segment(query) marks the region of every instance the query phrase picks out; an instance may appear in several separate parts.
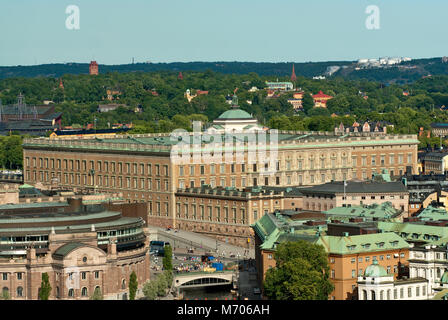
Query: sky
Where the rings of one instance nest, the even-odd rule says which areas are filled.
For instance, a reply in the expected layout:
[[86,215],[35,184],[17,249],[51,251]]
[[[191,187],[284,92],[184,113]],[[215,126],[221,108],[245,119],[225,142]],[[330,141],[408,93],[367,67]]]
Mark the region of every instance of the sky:
[[[87,63],[94,59],[100,64],[129,64],[134,57],[135,62],[248,61],[256,62],[293,62],[357,60],[361,58],[396,57],[427,58],[448,55],[448,18],[448,1],[443,0],[237,0],[17,0],[0,0],[0,66],[28,65],[75,62]],[[66,28],[66,21],[71,15],[66,13],[66,8],[71,5],[79,7],[79,30]],[[371,20],[373,12],[365,10],[372,5],[379,9],[379,20]],[[376,29],[368,28],[365,21],[380,21]]]

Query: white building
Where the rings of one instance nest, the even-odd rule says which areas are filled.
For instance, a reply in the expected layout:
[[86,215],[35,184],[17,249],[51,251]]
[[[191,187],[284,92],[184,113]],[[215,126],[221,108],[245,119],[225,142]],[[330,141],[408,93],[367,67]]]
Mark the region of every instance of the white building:
[[447,282],[448,274],[448,247],[444,247],[433,245],[427,245],[423,247],[415,247],[410,249],[409,256],[409,272],[410,278],[417,277],[423,277],[429,281],[428,286],[432,297],[434,295],[444,287],[444,282]]
[[213,125],[207,129],[207,133],[211,133],[238,132],[251,132],[262,131],[266,129],[264,127],[259,125],[257,119],[245,111],[239,108],[238,103],[237,97],[235,94],[232,101],[232,109],[228,110],[221,114],[218,118],[213,121]]
[[414,278],[394,280],[394,274],[388,274],[384,267],[380,266],[377,260],[373,260],[373,264],[367,267],[363,276],[358,277],[358,300],[427,300],[429,291],[428,286],[428,280],[420,277]]

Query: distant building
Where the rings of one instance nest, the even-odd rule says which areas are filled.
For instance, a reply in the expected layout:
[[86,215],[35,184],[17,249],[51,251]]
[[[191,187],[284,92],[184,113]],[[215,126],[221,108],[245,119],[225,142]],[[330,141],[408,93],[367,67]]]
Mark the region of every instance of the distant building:
[[117,90],[109,90],[109,89],[106,91],[107,95],[107,100],[111,101],[113,100],[117,100],[121,99],[118,97],[122,94],[121,91]]
[[437,137],[444,137],[448,136],[448,123],[432,123],[431,126],[431,135]]
[[91,62],[89,66],[89,74],[92,75],[98,75],[99,73],[99,67],[96,61],[91,61]]
[[6,135],[14,131],[16,131],[22,134],[39,135],[44,135],[49,131],[53,130],[61,126],[62,114],[63,113],[55,111],[55,106],[51,104],[38,106],[34,105],[27,105],[25,102],[25,97],[20,93],[17,104],[11,105],[0,105],[0,134]]
[[448,172],[448,153],[444,152],[430,152],[425,154],[424,154],[422,159],[423,165],[424,174],[447,174]]
[[123,104],[102,104],[98,105],[97,111],[101,113],[112,111],[118,108],[119,107],[127,107],[127,105]]
[[339,126],[334,129],[335,130],[335,134],[341,134],[353,132],[367,132],[375,134],[384,134],[384,136],[387,132],[387,127],[389,126],[393,128],[394,126],[393,124],[383,121],[370,122],[366,121],[362,126],[357,122],[355,121],[352,126],[347,127],[346,128],[342,122],[341,122]]
[[268,90],[277,90],[286,91],[293,90],[294,86],[292,82],[266,82]]
[[258,124],[258,120],[251,115],[245,111],[239,108],[237,96],[235,94],[232,99],[232,109],[226,111],[213,121],[213,125],[206,131],[209,133],[240,132],[247,132],[264,131],[264,127]]
[[312,96],[314,101],[314,107],[317,108],[326,108],[327,101],[333,98],[332,96],[324,94],[322,91],[319,91],[318,93]]

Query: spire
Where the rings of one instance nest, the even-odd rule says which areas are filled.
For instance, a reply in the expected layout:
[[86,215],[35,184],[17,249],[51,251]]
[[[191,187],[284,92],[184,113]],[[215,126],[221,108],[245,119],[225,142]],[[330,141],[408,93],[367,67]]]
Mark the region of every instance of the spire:
[[178,78],[179,80],[183,80],[183,77],[182,72],[179,72]]
[[62,78],[60,78],[59,87],[59,88],[64,89],[64,85],[63,84]]
[[292,82],[296,81],[297,78],[295,72],[294,65],[293,63],[292,70],[291,81],[294,81]]

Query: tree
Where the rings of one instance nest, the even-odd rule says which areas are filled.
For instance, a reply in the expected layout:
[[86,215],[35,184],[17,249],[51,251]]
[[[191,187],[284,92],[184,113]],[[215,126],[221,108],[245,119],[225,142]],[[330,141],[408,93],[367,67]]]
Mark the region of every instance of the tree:
[[167,245],[169,246],[165,246],[164,251],[163,266],[164,270],[168,270],[171,271],[173,270],[172,259],[172,250],[171,246]]
[[5,288],[2,290],[2,294],[1,299],[5,300],[9,300],[10,298],[9,290]]
[[144,284],[143,289],[143,293],[147,300],[154,300],[157,298],[157,294],[158,290],[157,283],[153,281],[148,281]]
[[94,292],[90,299],[91,300],[103,300],[104,298],[102,293],[100,287],[96,287],[94,290]]
[[133,271],[130,276],[129,287],[129,296],[130,300],[135,300],[136,293],[138,286],[137,277],[134,271]]
[[167,281],[165,274],[166,273],[163,273],[159,275],[156,281],[157,293],[158,297],[162,297],[166,296],[166,290],[168,286]]
[[334,288],[333,284],[329,281],[329,269],[327,255],[323,247],[306,241],[301,240],[294,242],[286,242],[279,245],[275,254],[276,267],[267,271],[264,286],[264,293],[269,299],[278,300],[327,300],[329,295]]
[[41,288],[39,294],[39,299],[42,300],[48,300],[52,289],[50,284],[49,279],[48,273],[43,273],[42,276]]
[[314,101],[312,97],[309,93],[305,92],[303,95],[302,104],[303,109],[306,114],[308,114],[309,110],[312,110],[314,106]]

